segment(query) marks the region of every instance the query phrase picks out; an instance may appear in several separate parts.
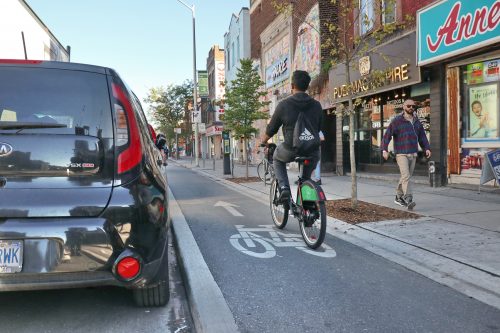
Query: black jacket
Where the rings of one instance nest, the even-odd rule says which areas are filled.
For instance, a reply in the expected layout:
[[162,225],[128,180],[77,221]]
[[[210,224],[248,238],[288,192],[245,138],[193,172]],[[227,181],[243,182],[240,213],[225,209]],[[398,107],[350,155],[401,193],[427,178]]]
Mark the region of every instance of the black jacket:
[[293,134],[295,125],[300,111],[303,110],[306,114],[313,126],[316,124],[318,133],[322,129],[323,113],[321,104],[306,93],[302,92],[299,92],[285,99],[278,104],[270,121],[266,129],[266,134],[271,137],[275,135],[281,126],[283,126],[284,142],[285,147],[291,150],[293,143]]

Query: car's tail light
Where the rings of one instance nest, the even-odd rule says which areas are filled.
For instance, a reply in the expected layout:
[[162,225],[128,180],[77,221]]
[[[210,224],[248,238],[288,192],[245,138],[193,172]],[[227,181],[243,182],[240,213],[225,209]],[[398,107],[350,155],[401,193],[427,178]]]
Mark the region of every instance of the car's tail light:
[[139,274],[141,266],[139,260],[133,257],[125,257],[119,261],[116,267],[116,272],[119,276],[120,277],[125,280],[130,280],[134,278]]
[[142,149],[138,125],[133,108],[125,93],[119,85],[113,83],[112,88],[115,101],[114,108],[117,132],[116,144],[119,149],[122,149],[118,156],[118,162],[117,169],[119,175],[130,170],[139,164],[142,159]]
[[156,132],[152,126],[153,125],[148,124],[148,128],[150,132],[151,137],[153,141],[154,142],[156,143],[157,136]]

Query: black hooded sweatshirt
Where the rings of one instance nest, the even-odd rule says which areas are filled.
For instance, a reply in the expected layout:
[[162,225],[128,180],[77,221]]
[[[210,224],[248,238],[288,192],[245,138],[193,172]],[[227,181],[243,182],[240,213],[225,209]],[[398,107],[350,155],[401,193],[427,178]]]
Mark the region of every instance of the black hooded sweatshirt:
[[304,111],[313,126],[317,126],[318,133],[322,129],[323,113],[321,104],[304,92],[298,92],[282,101],[278,104],[270,121],[266,129],[266,134],[270,137],[274,136],[283,124],[284,144],[285,148],[292,150],[293,144],[293,134],[295,125],[300,111]]

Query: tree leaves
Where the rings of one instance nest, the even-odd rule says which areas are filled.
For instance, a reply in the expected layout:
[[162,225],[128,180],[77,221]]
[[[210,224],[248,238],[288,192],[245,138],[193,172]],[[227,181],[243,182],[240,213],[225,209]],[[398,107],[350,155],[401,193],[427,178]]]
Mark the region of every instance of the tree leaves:
[[262,100],[266,93],[262,88],[264,84],[261,79],[256,69],[253,68],[252,60],[248,59],[241,59],[240,62],[241,65],[236,75],[236,79],[232,81],[230,85],[226,85],[226,90],[224,103],[226,104],[226,108],[224,122],[225,127],[231,130],[234,137],[241,138],[239,137],[250,138],[252,134],[255,134],[259,131],[253,125],[254,121],[268,118],[268,114],[260,110],[269,103]]
[[164,133],[170,143],[175,138],[174,128],[180,127],[182,121],[184,120],[188,105],[193,99],[193,85],[192,81],[186,81],[182,84],[178,85],[169,85],[166,87],[154,87],[150,89],[147,98],[143,101],[149,105],[149,112],[156,123],[159,124],[159,131]]

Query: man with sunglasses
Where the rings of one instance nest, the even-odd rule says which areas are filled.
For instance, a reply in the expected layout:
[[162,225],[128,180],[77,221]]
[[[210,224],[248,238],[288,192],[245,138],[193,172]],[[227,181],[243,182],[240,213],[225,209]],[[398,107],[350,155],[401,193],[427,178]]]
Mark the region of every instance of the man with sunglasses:
[[415,114],[416,106],[415,101],[411,99],[407,99],[403,105],[403,112],[396,116],[391,122],[384,135],[382,143],[383,158],[387,160],[389,156],[388,149],[389,144],[392,138],[394,138],[394,151],[396,155],[396,159],[401,175],[396,191],[395,203],[401,206],[405,206],[409,209],[413,209],[416,204],[413,200],[413,195],[410,182],[415,166],[419,143],[424,151],[427,158],[431,157],[430,145],[425,134],[423,126]]

